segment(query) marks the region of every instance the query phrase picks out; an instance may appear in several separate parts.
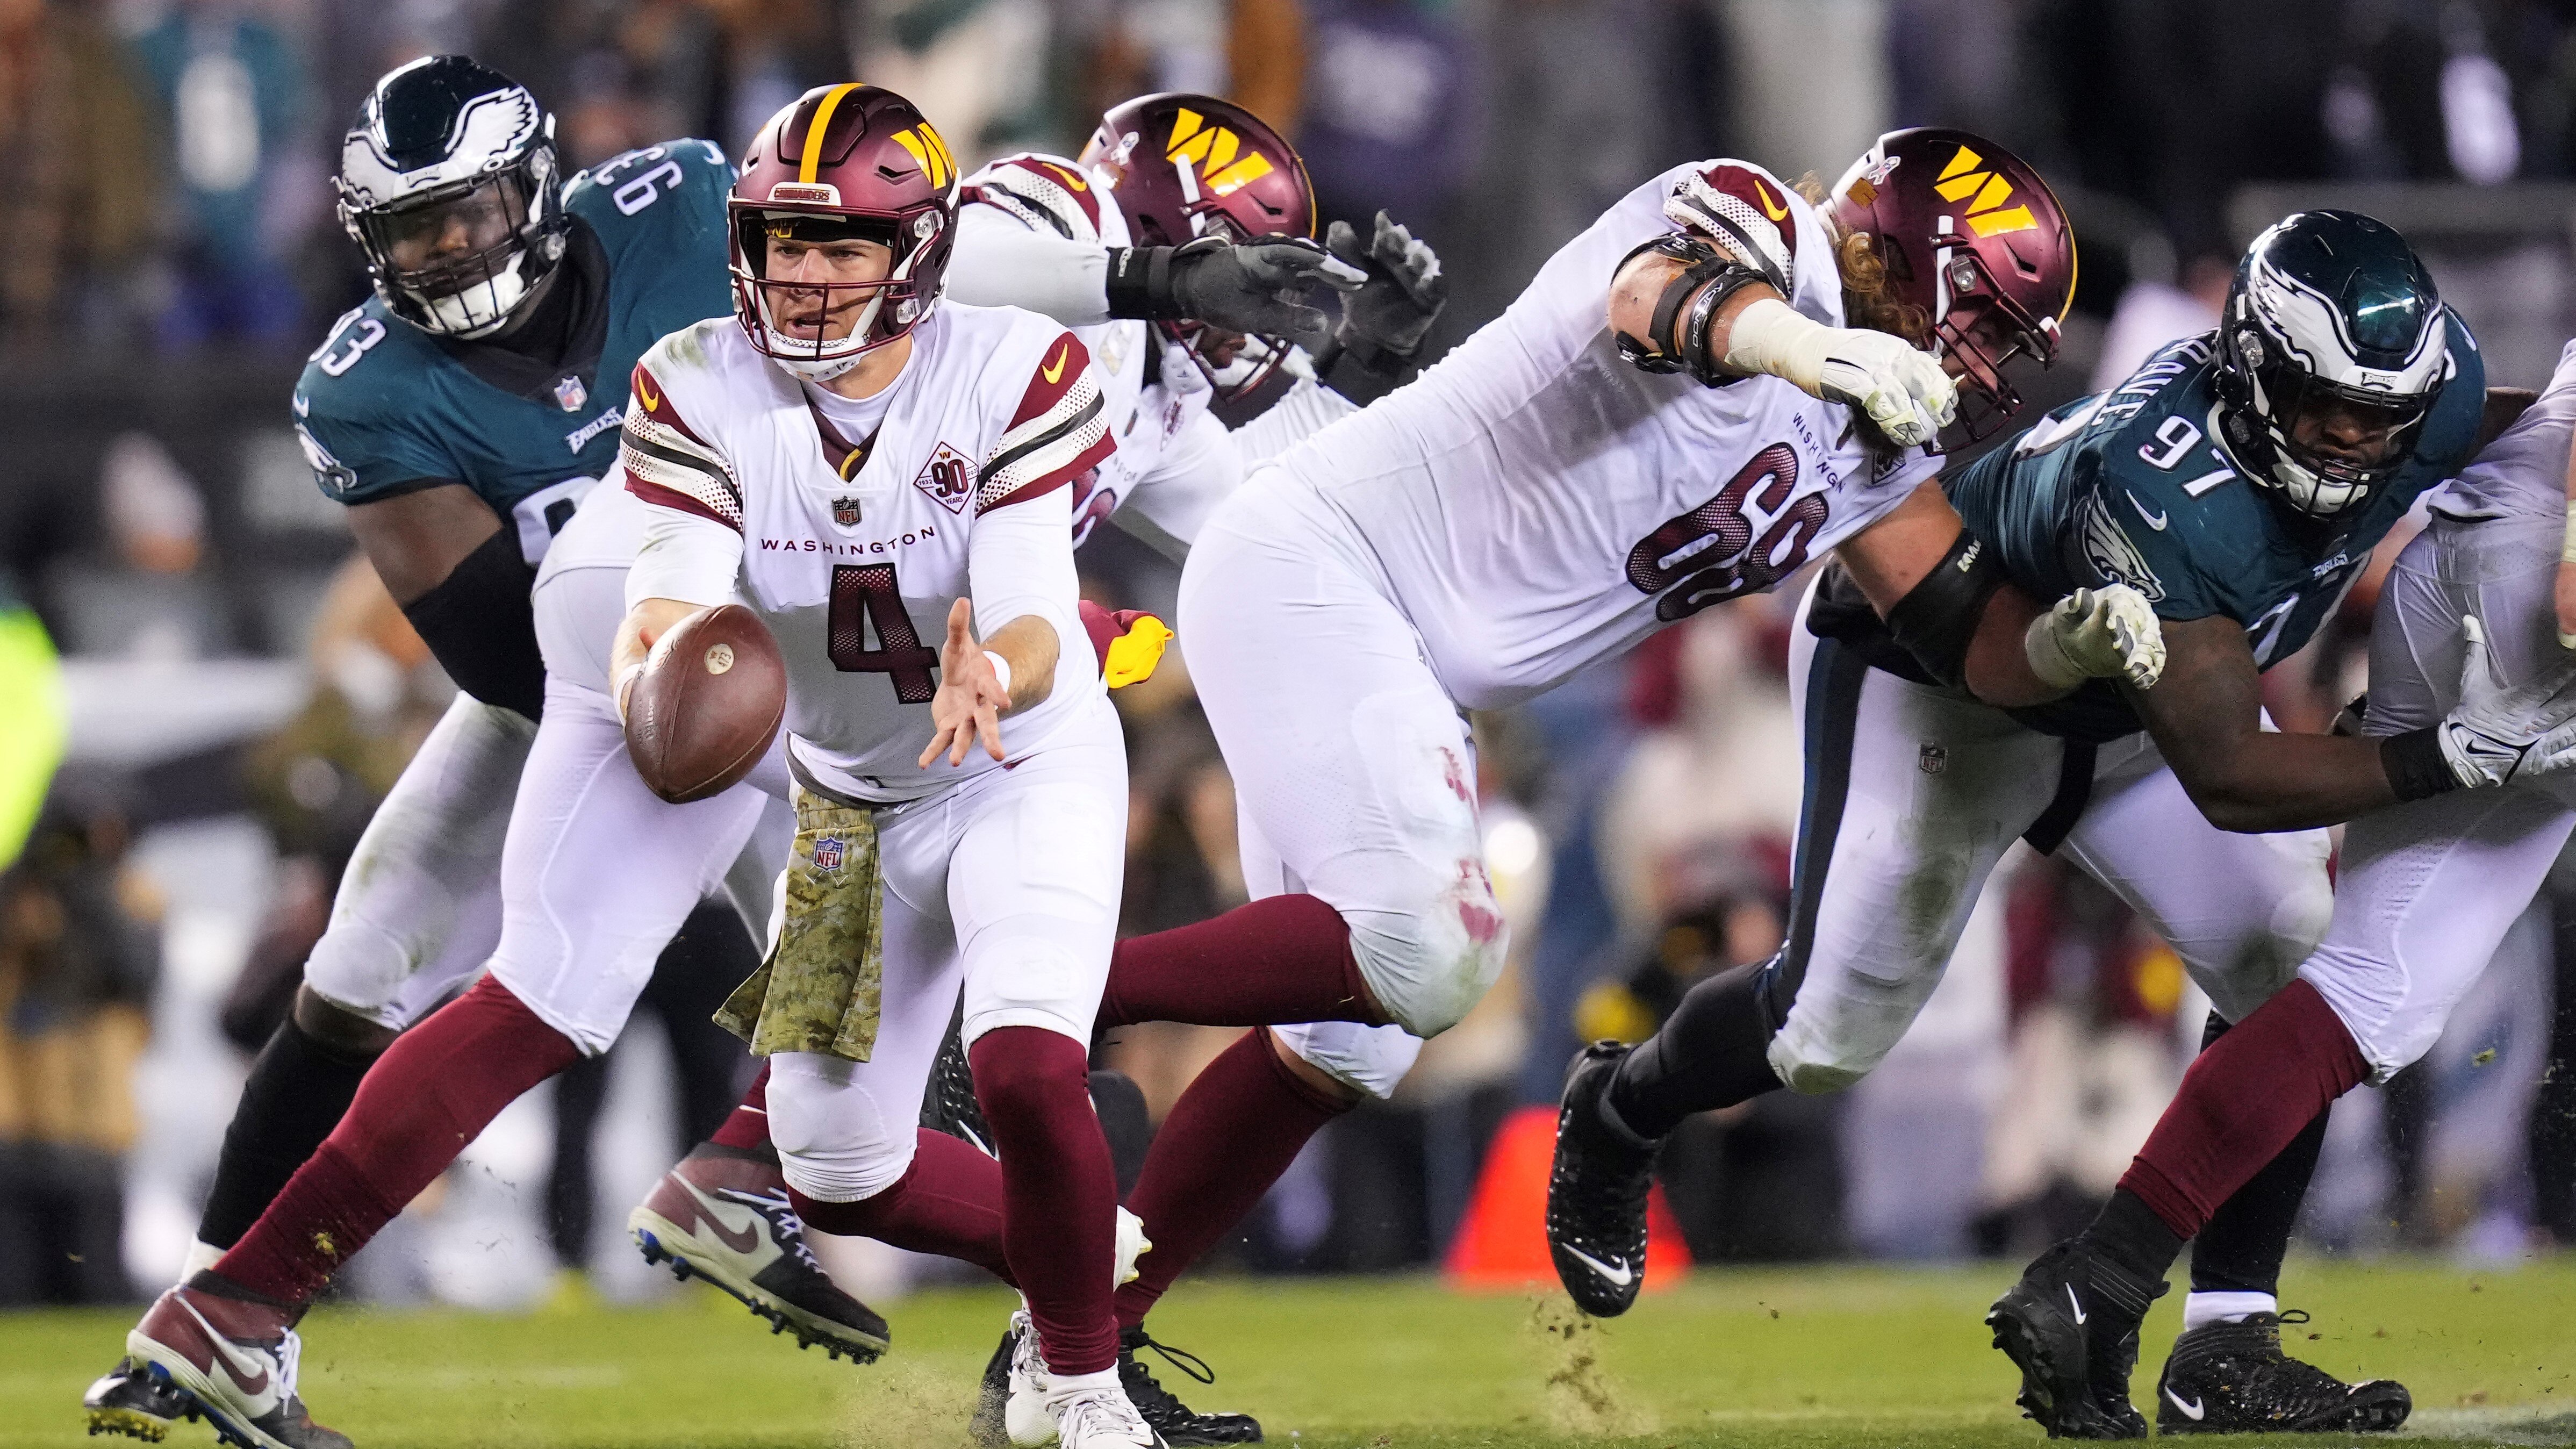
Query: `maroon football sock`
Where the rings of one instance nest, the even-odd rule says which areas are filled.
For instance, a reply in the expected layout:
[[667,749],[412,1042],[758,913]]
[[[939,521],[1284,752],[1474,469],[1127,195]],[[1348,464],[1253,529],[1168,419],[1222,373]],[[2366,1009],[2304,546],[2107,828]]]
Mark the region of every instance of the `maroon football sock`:
[[774,1149],[770,1143],[766,1104],[766,1089],[770,1079],[770,1063],[764,1059],[750,1086],[736,1107],[708,1140],[716,1145],[757,1153],[774,1158]]
[[916,1154],[910,1168],[895,1184],[867,1198],[851,1202],[813,1201],[790,1187],[790,1201],[809,1227],[834,1235],[869,1237],[906,1250],[947,1256],[980,1266],[1017,1287],[1007,1263],[1003,1237],[1003,1177],[998,1163],[965,1142],[941,1132],[917,1128]]
[[2198,1235],[2217,1208],[2266,1165],[2335,1099],[2367,1078],[2370,1069],[2349,1032],[2318,992],[2305,981],[2295,981],[2229,1030],[2193,1061],[2175,1098],[2119,1183],[2184,1240]]
[[577,1046],[538,1018],[494,978],[487,978],[404,1034],[368,1071],[346,1116],[253,1227],[215,1266],[216,1273],[255,1292],[292,1303],[309,1302],[337,1269],[422,1191],[509,1103],[580,1057]]
[[1105,1027],[1161,1020],[1218,1026],[1248,1026],[1333,1020],[1380,1024],[1387,1019],[1376,1009],[1351,950],[1348,929],[1337,911],[1315,896],[1299,894],[1259,899],[1205,922],[1119,941],[1097,1019]]
[[1318,1129],[1351,1106],[1300,1079],[1278,1056],[1267,1032],[1255,1029],[1214,1059],[1179,1098],[1154,1139],[1128,1206],[1142,1219],[1152,1247],[1138,1262],[1139,1278],[1119,1288],[1115,1301],[1121,1327],[1137,1325],[1178,1276],[1232,1232]]
[[1003,1235],[1007,1259],[1026,1299],[1046,1362],[1058,1374],[1085,1374],[1107,1369],[1116,1362],[1118,1340],[1111,1299],[1116,1187],[1113,1161],[1088,1093],[1088,1054],[1083,1044],[1044,1028],[1007,1025],[984,1033],[968,1051],[977,1097],[998,1149],[1005,1209]]

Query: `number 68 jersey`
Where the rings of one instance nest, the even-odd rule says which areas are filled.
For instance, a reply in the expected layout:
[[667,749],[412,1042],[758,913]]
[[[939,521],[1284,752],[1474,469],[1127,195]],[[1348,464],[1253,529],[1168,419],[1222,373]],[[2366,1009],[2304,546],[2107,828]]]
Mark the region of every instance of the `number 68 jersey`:
[[1633,249],[1673,230],[1664,203],[1681,186],[1702,186],[1787,282],[1789,303],[1820,324],[1844,326],[1838,268],[1823,223],[1804,198],[1749,162],[1711,161],[1675,168],[1631,192],[1553,256],[1512,306],[1410,385],[1314,435],[1235,495],[1261,495],[1326,529],[1356,530],[1427,649],[1430,665],[1456,701],[1472,708],[1502,708],[1550,688],[1584,666],[1719,601],[1769,588],[1892,510],[1938,467],[1924,452],[1874,453],[1857,434],[1851,412],[1768,376],[1708,389],[1682,374],[1648,375],[1620,358],[1604,315],[1614,274]]
[[[975,747],[962,767],[915,764],[934,731],[930,712],[946,618],[955,599],[972,598],[978,638],[1025,614],[1053,624],[1066,659],[1083,659],[1067,485],[1114,452],[1085,348],[1058,324],[1025,311],[944,303],[912,331],[913,354],[889,388],[874,432],[849,438],[826,412],[848,410],[755,351],[731,316],[705,321],[661,339],[636,365],[620,457],[628,490],[655,510],[629,582],[628,602],[659,596],[707,606],[738,599],[758,613],[779,643],[787,668],[789,753],[821,785],[860,800],[891,803],[923,797],[998,763]],[[1000,725],[1011,759],[1042,746],[1088,711],[1108,709],[1096,670],[1059,667],[1049,698]]]

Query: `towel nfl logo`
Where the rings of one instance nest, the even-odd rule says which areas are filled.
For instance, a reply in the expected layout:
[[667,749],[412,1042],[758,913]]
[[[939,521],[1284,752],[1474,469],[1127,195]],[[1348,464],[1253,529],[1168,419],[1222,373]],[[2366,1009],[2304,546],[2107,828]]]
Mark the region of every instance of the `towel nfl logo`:
[[814,865],[818,871],[829,873],[839,872],[844,862],[844,843],[840,838],[827,836],[816,840],[812,853]]

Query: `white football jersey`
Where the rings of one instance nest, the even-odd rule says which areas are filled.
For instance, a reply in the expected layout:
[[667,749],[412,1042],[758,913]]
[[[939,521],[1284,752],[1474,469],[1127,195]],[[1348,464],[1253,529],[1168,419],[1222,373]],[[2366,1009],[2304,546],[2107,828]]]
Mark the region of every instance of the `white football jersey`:
[[755,351],[731,317],[708,320],[661,339],[637,365],[621,454],[627,489],[647,503],[720,524],[739,539],[738,593],[775,635],[788,666],[790,755],[825,786],[860,799],[892,802],[924,796],[996,763],[976,747],[962,767],[914,763],[934,732],[929,709],[938,681],[938,652],[953,601],[972,597],[979,636],[1032,612],[1054,623],[1064,652],[1048,699],[1002,721],[1003,742],[1014,758],[1040,746],[1083,711],[1108,709],[1077,615],[1068,484],[1114,454],[1086,347],[1059,325],[1023,311],[945,303],[913,331],[913,354],[891,387],[883,420],[868,439],[844,439],[816,409],[799,380]]
[[[1213,391],[1197,366],[1144,320],[1115,319],[1072,329],[1090,351],[1117,453],[1090,479],[1077,481],[1073,506],[1076,543],[1082,542],[1096,523],[1124,510],[1120,526],[1171,554],[1183,552],[1208,514],[1241,480],[1243,469],[1221,423],[1207,411]],[[1070,159],[1025,152],[990,162],[964,182],[951,278],[995,274],[978,260],[978,238],[994,226],[1014,226],[1103,249],[1132,245],[1125,217],[1107,194],[1108,179]]]
[[1890,511],[1939,468],[1922,450],[1872,457],[1849,411],[1765,375],[1710,389],[1681,374],[1649,375],[1620,358],[1605,318],[1612,275],[1634,249],[1674,229],[1663,203],[1695,174],[1732,202],[1724,208],[1790,276],[1790,304],[1816,322],[1843,326],[1839,277],[1826,229],[1811,206],[1765,170],[1737,161],[1680,166],[1637,188],[1553,256],[1513,305],[1416,381],[1306,440],[1250,479],[1246,489],[1277,489],[1322,526],[1354,528],[1381,563],[1390,594],[1420,631],[1436,674],[1463,705],[1498,708],[1541,693],[1585,666],[1716,602],[1768,588]]

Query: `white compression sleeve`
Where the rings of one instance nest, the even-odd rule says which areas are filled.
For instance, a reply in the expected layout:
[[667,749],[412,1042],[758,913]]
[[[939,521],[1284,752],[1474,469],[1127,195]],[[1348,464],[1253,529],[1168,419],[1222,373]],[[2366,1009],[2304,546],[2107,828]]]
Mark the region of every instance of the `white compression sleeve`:
[[643,543],[626,577],[625,597],[628,609],[647,598],[665,598],[710,607],[732,601],[744,548],[743,535],[724,524],[665,506],[649,505]]
[[1110,320],[1105,290],[1107,251],[1099,245],[1032,230],[1015,218],[988,205],[971,204],[960,209],[952,262],[946,274],[948,295],[970,306],[1015,306],[1045,315],[1067,326],[1085,326]]
[[1092,658],[1090,642],[1078,616],[1079,585],[1071,545],[1071,488],[1058,486],[1043,494],[985,512],[974,519],[968,543],[968,586],[973,602],[977,637],[986,638],[1019,617],[1036,616],[1054,627],[1059,643],[1058,679],[1067,660],[1088,668]]

